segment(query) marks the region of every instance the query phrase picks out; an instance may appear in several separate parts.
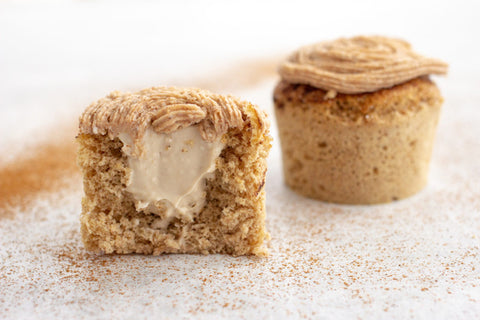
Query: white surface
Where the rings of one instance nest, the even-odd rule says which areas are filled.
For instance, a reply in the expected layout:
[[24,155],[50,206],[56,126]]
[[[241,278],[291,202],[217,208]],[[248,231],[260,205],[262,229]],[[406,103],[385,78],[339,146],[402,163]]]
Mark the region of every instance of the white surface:
[[[42,132],[60,122],[72,122],[87,104],[114,89],[131,90],[162,84],[195,84],[198,79],[225,82],[219,88],[255,102],[272,114],[271,93],[275,80],[269,77],[256,86],[247,88],[228,86],[229,78],[224,73],[237,63],[271,56],[275,59],[303,44],[320,40],[365,33],[398,36],[409,40],[419,52],[446,60],[451,66],[449,77],[437,80],[446,99],[433,157],[430,183],[426,189],[412,198],[391,204],[375,206],[347,206],[329,205],[297,196],[283,186],[279,145],[276,138],[270,157],[267,184],[267,224],[272,237],[269,259],[219,256],[173,255],[157,257],[131,256],[96,256],[85,253],[79,239],[80,185],[75,183],[72,191],[39,200],[37,206],[18,213],[14,220],[0,220],[0,318],[201,318],[317,318],[334,319],[359,318],[397,318],[446,319],[480,317],[480,135],[478,37],[480,4],[473,1],[403,1],[393,3],[369,1],[324,3],[315,6],[306,2],[243,1],[235,3],[216,1],[183,1],[168,5],[152,2],[133,2],[129,3],[82,1],[51,3],[24,2],[20,4],[0,2],[0,150],[8,160],[30,143],[25,139],[35,132],[35,140],[44,139]],[[231,74],[233,83],[249,73]],[[273,116],[272,133],[277,138]]]

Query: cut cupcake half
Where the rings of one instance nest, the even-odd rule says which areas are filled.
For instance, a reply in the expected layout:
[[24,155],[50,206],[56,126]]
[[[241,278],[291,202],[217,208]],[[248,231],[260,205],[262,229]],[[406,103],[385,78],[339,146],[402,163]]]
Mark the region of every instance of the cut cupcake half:
[[234,255],[266,255],[265,241],[269,236],[265,227],[265,191],[266,159],[272,142],[268,132],[269,125],[265,113],[256,106],[231,96],[223,96],[199,89],[166,87],[156,87],[133,93],[115,92],[89,106],[80,118],[78,141],[78,163],[83,173],[85,195],[82,202],[81,226],[82,236],[86,249],[97,252],[158,254],[167,253],[222,253]]

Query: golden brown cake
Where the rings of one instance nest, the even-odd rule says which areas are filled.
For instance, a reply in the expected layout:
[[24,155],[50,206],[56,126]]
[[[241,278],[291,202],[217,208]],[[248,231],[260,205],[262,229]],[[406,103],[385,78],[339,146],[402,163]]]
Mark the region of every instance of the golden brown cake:
[[443,100],[437,87],[427,76],[432,73],[445,74],[448,66],[441,61],[422,57],[412,51],[409,44],[401,40],[379,37],[356,37],[320,43],[301,48],[290,56],[278,69],[282,78],[274,90],[275,111],[281,142],[285,182],[295,191],[302,195],[329,202],[352,204],[368,204],[388,202],[413,195],[426,185],[429,165],[436,128]]
[[83,241],[87,250],[108,253],[137,253],[150,254],[173,253],[224,253],[234,255],[266,255],[264,242],[269,236],[265,228],[265,190],[266,159],[271,145],[266,115],[254,105],[230,96],[221,96],[204,90],[158,87],[132,93],[115,92],[89,106],[80,118],[78,141],[78,163],[83,173],[85,195],[82,202],[81,227]]

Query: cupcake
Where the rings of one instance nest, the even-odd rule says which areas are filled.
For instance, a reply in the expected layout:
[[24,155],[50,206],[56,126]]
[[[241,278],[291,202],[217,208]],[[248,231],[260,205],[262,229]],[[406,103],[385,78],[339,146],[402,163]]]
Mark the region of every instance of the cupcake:
[[300,48],[279,66],[281,79],[274,91],[274,104],[282,151],[284,176],[286,184],[299,194],[323,201],[350,204],[366,204],[383,203],[408,197],[420,191],[427,183],[429,165],[435,133],[443,100],[438,88],[429,78],[429,74],[446,74],[448,66],[444,62],[415,54],[408,43],[401,40],[377,36],[350,38],[324,42]]
[[146,254],[179,253],[221,253],[235,255],[266,255],[265,241],[269,236],[265,227],[265,190],[266,158],[271,145],[266,115],[257,106],[234,97],[215,94],[205,90],[168,87],[156,87],[133,93],[115,92],[89,106],[80,118],[78,138],[78,163],[82,171],[85,195],[82,202],[81,231],[86,250],[102,253],[137,253]]

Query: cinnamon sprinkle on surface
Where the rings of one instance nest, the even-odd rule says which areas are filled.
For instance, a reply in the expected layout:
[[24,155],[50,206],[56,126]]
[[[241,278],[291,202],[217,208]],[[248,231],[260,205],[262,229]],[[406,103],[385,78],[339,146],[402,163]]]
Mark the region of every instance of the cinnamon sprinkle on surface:
[[75,160],[76,154],[76,148],[73,135],[68,135],[70,131],[65,131],[66,139],[54,139],[52,141],[34,146],[29,152],[25,152],[12,161],[4,164],[0,164],[0,219],[8,217],[13,217],[15,212],[20,211],[17,209],[24,209],[41,194],[57,191],[62,189],[68,187],[65,177],[75,177],[79,178],[79,175]]

